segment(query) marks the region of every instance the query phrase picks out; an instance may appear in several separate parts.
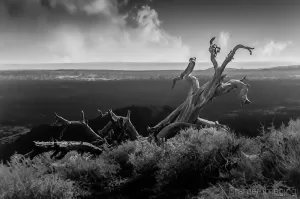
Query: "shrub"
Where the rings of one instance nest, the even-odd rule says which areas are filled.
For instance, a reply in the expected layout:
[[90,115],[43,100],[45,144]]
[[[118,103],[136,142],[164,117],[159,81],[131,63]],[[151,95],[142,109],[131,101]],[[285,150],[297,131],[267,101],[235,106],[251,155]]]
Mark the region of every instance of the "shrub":
[[135,150],[130,156],[129,160],[130,162],[133,166],[136,174],[146,173],[154,170],[161,158],[163,158],[164,150],[155,143],[143,142],[136,142],[136,146]]
[[213,178],[218,176],[221,169],[227,158],[229,162],[234,159],[234,155],[232,151],[236,143],[235,136],[224,131],[217,131],[212,128],[208,129],[200,129],[202,130],[188,129],[181,132],[181,134],[167,141],[163,147],[165,151],[163,156],[158,163],[160,169],[157,175],[157,178],[161,187],[173,187],[191,189],[198,189],[207,186]]
[[[98,157],[93,157],[88,154],[79,155],[76,151],[70,152],[61,160],[54,161],[50,157],[50,153],[45,153],[31,160],[26,159],[19,155],[14,155],[8,165],[0,164],[0,197],[5,198],[71,198],[89,196],[95,191],[99,192],[121,187],[125,184],[135,190],[135,195],[139,197],[142,192],[151,195],[167,193],[161,197],[214,198],[261,198],[266,199],[278,197],[274,194],[263,194],[265,189],[284,190],[284,198],[293,198],[296,189],[300,194],[300,120],[290,121],[288,126],[283,126],[279,129],[271,128],[260,136],[255,138],[239,136],[229,132],[212,128],[204,128],[200,130],[192,129],[181,130],[181,133],[161,144],[151,143],[139,140],[126,142],[115,148],[107,149]],[[254,194],[245,193],[245,190],[260,190],[260,193]],[[242,151],[248,155],[259,154],[252,159],[240,152]],[[136,190],[138,186],[142,190]]]
[[44,173],[46,170],[42,164],[37,163],[35,167],[29,165],[29,160],[26,159],[22,160],[17,158],[7,165],[0,164],[0,198],[7,199],[11,198],[15,199],[38,198],[38,199],[45,198],[61,198],[70,199],[76,197],[78,193],[79,189],[75,185],[73,181],[61,179],[58,175],[54,173],[48,174]]

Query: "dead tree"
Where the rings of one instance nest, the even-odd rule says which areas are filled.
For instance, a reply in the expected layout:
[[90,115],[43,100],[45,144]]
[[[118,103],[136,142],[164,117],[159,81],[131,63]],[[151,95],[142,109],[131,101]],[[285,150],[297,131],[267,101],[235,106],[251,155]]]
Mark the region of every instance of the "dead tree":
[[87,136],[92,140],[102,140],[101,136],[100,136],[96,133],[93,130],[88,124],[85,118],[84,113],[85,112],[81,111],[82,118],[81,121],[70,121],[60,116],[56,113],[55,114],[55,122],[51,125],[61,125],[65,126],[60,135],[59,139],[62,140],[66,132],[70,130],[71,127],[82,127],[82,128],[84,132],[81,132],[81,133],[86,135]]
[[[109,136],[109,132],[113,131],[115,135],[117,135],[118,140],[119,140],[127,136],[128,138],[132,140],[136,140],[136,139],[141,136],[139,134],[132,123],[130,117],[130,113],[129,109],[126,117],[121,116],[117,116],[112,110],[108,110],[108,111],[105,115],[107,114],[107,117],[109,117],[108,123],[104,127],[103,129],[98,131],[98,134],[89,126],[87,121],[84,116],[84,112],[82,110],[82,120],[80,121],[70,121],[60,116],[55,113],[55,115],[56,121],[51,125],[61,125],[65,126],[63,130],[60,135],[60,140],[63,140],[65,133],[71,131],[71,127],[75,127],[74,128],[77,132],[75,133],[80,133],[89,137],[91,141],[104,140],[102,139]],[[98,111],[99,113],[102,118],[104,114],[99,110]],[[77,127],[81,127],[80,129]]]
[[100,136],[106,139],[107,140],[115,142],[119,144],[123,141],[130,139],[131,140],[135,140],[139,138],[140,136],[139,134],[132,123],[130,117],[130,113],[131,113],[128,109],[127,115],[126,117],[118,116],[114,114],[112,110],[109,110],[108,113],[111,117],[112,119],[103,129],[98,132]]
[[182,126],[182,122],[187,123],[200,125],[204,125],[212,127],[226,127],[220,124],[216,121],[214,122],[199,118],[199,114],[207,103],[212,101],[215,98],[236,90],[241,89],[239,96],[241,105],[249,104],[250,102],[247,97],[249,85],[244,82],[245,78],[239,80],[233,79],[226,82],[223,82],[226,75],[223,75],[224,70],[229,62],[234,59],[234,56],[237,50],[241,49],[245,49],[249,51],[251,56],[253,48],[246,46],[240,44],[234,47],[227,56],[224,61],[220,66],[216,59],[217,54],[220,52],[220,48],[214,42],[215,37],[210,40],[209,53],[210,51],[210,59],[213,65],[214,70],[214,74],[211,80],[207,82],[200,87],[198,79],[194,76],[190,75],[183,78],[192,86],[185,101],[179,106],[168,116],[163,120],[153,127],[148,127],[148,133],[156,135],[164,128],[171,124],[173,124],[173,128],[177,127],[173,123],[177,123]]
[[[52,156],[58,158],[63,158],[68,151],[75,150],[81,152],[88,152],[94,154],[100,154],[103,150],[96,146],[109,147],[115,144],[119,144],[129,139],[134,140],[141,138],[134,126],[131,122],[130,117],[130,111],[128,110],[126,117],[118,116],[111,110],[104,114],[99,110],[100,116],[104,121],[108,122],[106,126],[101,130],[98,131],[99,135],[89,126],[87,121],[85,118],[83,110],[82,113],[82,117],[81,121],[70,121],[62,117],[55,113],[55,122],[51,125],[62,125],[63,129],[60,134],[59,139],[51,142],[34,142],[34,148],[31,152],[27,154],[27,157],[33,157],[39,154],[50,151],[55,151]],[[80,141],[74,141],[75,138]],[[60,153],[59,157],[57,155]]]
[[61,159],[69,152],[72,151],[76,151],[82,153],[89,153],[93,155],[99,155],[101,154],[103,150],[89,143],[85,142],[67,142],[61,141],[63,142],[34,142],[35,149],[29,153],[24,156],[32,159],[34,157],[40,154],[47,152],[54,151],[50,158]]

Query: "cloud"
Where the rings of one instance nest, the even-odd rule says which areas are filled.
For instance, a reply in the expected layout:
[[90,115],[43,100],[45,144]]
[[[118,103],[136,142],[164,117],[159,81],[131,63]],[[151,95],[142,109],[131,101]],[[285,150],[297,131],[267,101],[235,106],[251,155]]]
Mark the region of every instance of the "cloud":
[[293,61],[289,54],[289,47],[294,43],[291,41],[281,41],[270,40],[266,41],[257,41],[250,44],[248,45],[255,48],[252,56],[248,56],[248,59],[246,56],[246,52],[242,53],[245,56],[241,57],[246,59],[244,60],[253,61]]
[[42,0],[2,0],[4,6],[0,11],[0,29],[5,30],[0,38],[0,51],[6,49],[6,53],[0,55],[1,60],[6,60],[17,55],[18,60],[25,62],[62,62],[121,61],[187,61],[190,54],[189,47],[182,42],[181,38],[171,35],[162,28],[162,22],[159,18],[159,14],[149,6],[145,6],[139,7],[134,13],[131,9],[123,11],[130,1],[126,0]]
[[56,43],[49,44],[53,53],[58,51],[57,56],[67,57],[76,62],[81,60],[92,61],[142,61],[187,61],[189,54],[189,48],[183,44],[179,37],[172,36],[164,31],[160,26],[161,22],[158,17],[158,13],[153,9],[147,6],[143,6],[137,13],[135,18],[137,27],[132,28],[120,23],[118,24],[109,24],[106,26],[106,30],[102,30],[103,26],[99,27],[95,27],[93,31],[87,32],[79,28],[66,26],[60,28],[57,32]]
[[[291,41],[286,41],[266,40],[264,41],[260,40],[250,43],[245,42],[242,40],[236,43],[235,38],[231,38],[230,32],[221,31],[216,39],[216,43],[221,47],[221,51],[217,57],[218,64],[222,63],[232,48],[239,43],[250,46],[255,48],[252,55],[249,55],[249,52],[246,50],[239,50],[236,54],[234,60],[231,62],[253,62],[251,61],[260,62],[260,61],[264,62],[268,61],[269,62],[300,62],[296,58],[292,56],[292,52],[290,48],[294,43]],[[198,61],[210,62],[209,53],[207,49],[202,49],[198,51],[197,57],[199,57]]]
[[219,38],[219,44],[221,48],[222,49],[226,50],[228,47],[228,46],[230,39],[230,34],[227,32],[222,31],[221,33],[220,31]]
[[56,15],[66,13],[73,14],[84,13],[90,15],[102,14],[111,15],[113,11],[117,12],[117,8],[120,6],[124,6],[128,4],[128,0],[110,0],[112,1],[106,0],[0,0],[0,2],[9,15],[12,16],[22,15],[25,16],[29,14],[29,12],[33,13],[37,13],[41,10],[45,11],[46,8],[49,11],[54,12]]
[[291,41],[281,42],[274,42],[273,40],[269,42],[263,46],[260,50],[261,50],[263,55],[266,56],[270,57],[270,56],[274,55],[278,55],[279,54],[284,50],[290,45],[293,43]]

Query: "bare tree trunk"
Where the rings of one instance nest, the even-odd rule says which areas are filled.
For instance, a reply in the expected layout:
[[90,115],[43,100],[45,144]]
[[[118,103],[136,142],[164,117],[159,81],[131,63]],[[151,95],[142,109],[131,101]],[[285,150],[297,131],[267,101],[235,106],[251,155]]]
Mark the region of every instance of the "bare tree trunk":
[[222,75],[223,72],[228,63],[233,59],[235,54],[238,49],[247,49],[252,55],[253,48],[242,45],[238,45],[233,48],[228,55],[220,67],[216,60],[216,55],[220,52],[220,48],[215,44],[213,43],[215,38],[212,38],[210,41],[209,51],[211,55],[211,61],[214,67],[214,74],[211,80],[199,87],[199,82],[197,78],[193,76],[187,76],[185,80],[192,86],[186,100],[179,106],[168,116],[154,127],[148,128],[148,133],[156,135],[164,128],[170,124],[174,123],[178,123],[179,126],[182,122],[186,123],[197,124],[202,124],[210,126],[221,127],[225,127],[217,122],[210,121],[199,118],[199,114],[202,110],[205,105],[214,98],[236,90],[236,89],[241,88],[240,99],[242,105],[250,103],[247,97],[247,94],[249,85],[244,83],[244,79],[240,80],[230,80],[224,83],[222,81],[226,75]]

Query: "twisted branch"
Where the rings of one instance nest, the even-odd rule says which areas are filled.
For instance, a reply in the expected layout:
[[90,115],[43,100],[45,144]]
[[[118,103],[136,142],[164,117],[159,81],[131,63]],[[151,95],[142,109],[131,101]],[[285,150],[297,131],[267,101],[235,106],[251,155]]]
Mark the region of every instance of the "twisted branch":
[[236,91],[237,89],[241,89],[239,95],[238,95],[242,108],[245,104],[249,104],[251,103],[247,96],[248,94],[248,89],[250,86],[250,85],[244,82],[246,77],[246,76],[240,80],[232,79],[224,83],[221,83],[219,87],[217,88],[213,97],[212,100],[217,97],[232,92]]
[[214,37],[210,40],[210,44],[209,51],[211,55],[210,57],[212,64],[213,62],[214,69],[217,69],[218,67],[218,62],[216,61],[216,57],[218,53],[219,53],[221,49],[217,45],[213,43],[216,37]]
[[223,63],[222,64],[219,68],[220,74],[222,74],[222,73],[229,62],[234,59],[234,56],[237,50],[240,49],[245,49],[249,51],[250,55],[252,55],[252,50],[254,50],[254,48],[246,46],[239,44],[240,45],[236,45],[230,52],[227,56]]

